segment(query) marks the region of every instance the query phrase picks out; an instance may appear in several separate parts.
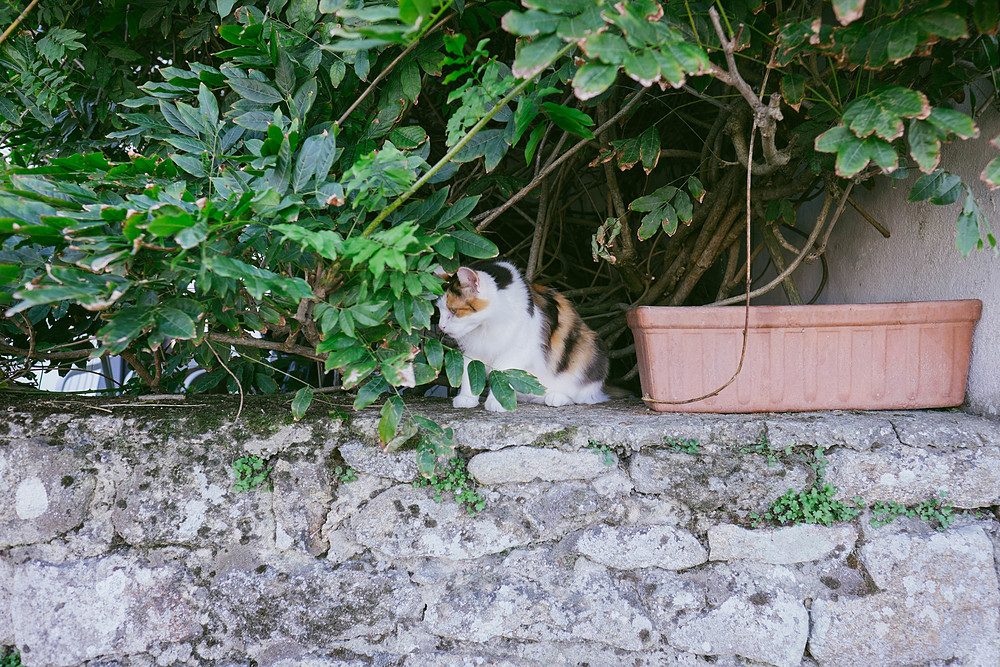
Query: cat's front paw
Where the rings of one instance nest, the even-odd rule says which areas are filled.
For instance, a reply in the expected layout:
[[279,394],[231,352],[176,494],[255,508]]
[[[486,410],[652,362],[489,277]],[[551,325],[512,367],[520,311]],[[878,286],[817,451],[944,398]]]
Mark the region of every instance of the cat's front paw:
[[453,407],[458,408],[471,408],[479,406],[479,397],[471,394],[466,395],[460,394],[453,398]]
[[559,407],[571,404],[573,403],[573,399],[564,394],[549,392],[544,395],[544,403],[549,406],[555,407]]
[[487,411],[498,413],[505,412],[507,411],[493,395],[491,392],[485,401],[484,406]]

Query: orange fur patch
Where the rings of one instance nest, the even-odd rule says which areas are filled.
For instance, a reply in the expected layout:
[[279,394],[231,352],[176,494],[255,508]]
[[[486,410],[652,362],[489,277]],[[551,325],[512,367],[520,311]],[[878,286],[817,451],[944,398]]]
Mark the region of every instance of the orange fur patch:
[[446,303],[450,311],[457,317],[466,317],[482,310],[489,306],[490,301],[477,297],[470,299],[465,294],[459,295],[449,290],[447,294]]

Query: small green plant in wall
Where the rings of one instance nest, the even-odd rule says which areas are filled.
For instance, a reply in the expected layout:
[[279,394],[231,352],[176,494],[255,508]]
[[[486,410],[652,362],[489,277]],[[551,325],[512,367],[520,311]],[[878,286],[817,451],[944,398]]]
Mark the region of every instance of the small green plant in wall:
[[[818,524],[828,526],[836,522],[853,520],[865,505],[860,497],[855,497],[852,504],[832,498],[836,493],[836,488],[824,480],[827,462],[822,449],[818,447],[814,450],[812,459],[807,455],[803,455],[815,471],[816,477],[812,485],[799,491],[791,489],[774,501],[763,516],[751,512],[750,519],[755,528],[762,521],[772,521],[782,525],[797,524]],[[755,447],[767,446],[769,465],[775,465],[771,461],[774,455],[765,438]],[[791,454],[791,447],[787,447],[786,453]]]
[[358,480],[357,473],[352,467],[345,465],[337,465],[332,472],[334,478],[343,483],[350,483]]
[[751,512],[750,516],[755,526],[763,520],[772,521],[783,525],[796,524],[816,524],[829,526],[836,522],[853,520],[860,512],[863,505],[861,497],[855,497],[853,505],[833,499],[837,488],[818,479],[812,486],[797,492],[791,489],[774,501],[763,517]]
[[233,469],[236,480],[233,487],[235,491],[240,492],[255,490],[262,487],[267,481],[266,490],[273,490],[273,484],[267,479],[271,471],[271,466],[265,466],[264,460],[255,455],[247,454],[233,461]]
[[893,501],[877,501],[870,506],[872,514],[871,526],[880,527],[891,523],[898,517],[908,517],[917,518],[930,522],[937,522],[936,530],[944,530],[949,527],[955,518],[954,506],[947,499],[947,492],[941,491],[938,496],[913,506],[906,506]]
[[[776,466],[778,461],[777,456],[781,450],[773,447],[769,442],[766,434],[762,433],[757,442],[740,447],[737,451],[741,454],[757,454],[766,457],[769,466],[772,467]],[[784,450],[785,455],[792,456],[792,448],[789,444]]]
[[694,439],[686,440],[665,437],[664,440],[672,449],[691,455],[697,455],[699,452],[699,445],[698,441]]
[[485,498],[476,491],[476,484],[467,471],[466,462],[460,457],[454,457],[449,460],[447,466],[429,477],[420,477],[412,484],[416,487],[431,487],[435,488],[434,500],[441,503],[446,496],[454,498],[460,505],[464,507],[469,515],[473,516],[485,508]]
[[615,465],[616,461],[613,450],[608,445],[600,443],[590,438],[586,447],[601,457],[601,460],[604,465],[609,467]]
[[14,647],[0,647],[0,667],[21,667],[21,660],[19,651]]

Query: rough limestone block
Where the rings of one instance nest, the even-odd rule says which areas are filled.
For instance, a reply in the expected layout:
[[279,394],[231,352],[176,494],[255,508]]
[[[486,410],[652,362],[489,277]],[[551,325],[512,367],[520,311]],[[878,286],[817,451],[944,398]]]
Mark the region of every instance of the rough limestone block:
[[261,538],[273,543],[274,519],[271,509],[271,493],[261,490],[238,493],[232,487],[234,482],[231,462],[203,449],[185,452],[174,450],[167,450],[147,455],[133,467],[131,477],[119,485],[112,518],[116,530],[127,543],[136,546],[157,546],[167,544],[186,544],[200,546],[214,546]]
[[602,456],[590,451],[566,452],[548,448],[519,446],[506,448],[498,451],[479,453],[468,462],[468,471],[481,484],[489,486],[507,483],[528,482],[538,479],[545,481],[590,480],[617,468],[617,457],[611,456],[615,460],[609,465],[604,463]]
[[271,475],[273,486],[272,496],[275,519],[275,546],[282,550],[292,548],[300,549],[316,557],[330,547],[321,532],[331,501],[329,476],[321,456],[316,460],[301,460],[293,462],[282,460],[275,462]]
[[12,613],[15,642],[22,650],[22,660],[27,665],[72,666],[103,655],[125,656],[147,652],[154,644],[186,641],[201,636],[202,628],[192,594],[192,587],[181,570],[175,566],[145,567],[125,556],[113,555],[104,558],[73,562],[62,565],[33,562],[15,566],[12,589]]
[[977,448],[984,446],[997,446],[1000,442],[1000,421],[962,412],[939,412],[922,411],[918,412],[892,413],[889,417],[899,435],[902,444],[920,448],[941,449]]
[[708,533],[711,560],[747,560],[775,564],[789,564],[821,560],[832,554],[836,557],[851,552],[858,537],[857,530],[851,525],[841,525],[828,527],[813,525],[800,525],[774,529],[762,529],[748,530],[735,525],[726,524],[710,527]]
[[299,568],[283,572],[271,567],[254,570],[233,570],[217,578],[210,589],[210,609],[214,627],[226,628],[223,637],[236,649],[263,664],[303,654],[337,641],[360,637],[375,639],[395,634],[403,627],[412,625],[421,619],[424,605],[405,571],[393,569],[377,572],[357,562],[346,563],[334,570],[324,561],[307,561]]
[[76,527],[83,523],[96,483],[92,472],[84,472],[83,468],[89,467],[85,459],[72,449],[55,447],[35,440],[0,440],[0,548],[47,541]]
[[930,660],[968,665],[1000,665],[1000,599],[992,542],[980,527],[970,526],[927,535],[897,533],[874,539],[862,548],[861,560],[880,592],[864,597],[814,601],[812,609],[813,631],[809,644],[811,654],[822,665],[850,666],[927,664]]
[[670,450],[653,450],[634,455],[631,460],[630,473],[636,490],[641,493],[665,494],[680,499],[694,510],[714,510],[724,507],[728,510],[760,511],[790,488],[799,489],[807,483],[808,474],[803,467],[786,467],[781,461],[770,467],[765,457],[751,454],[740,455],[735,452],[724,455],[701,454],[694,456]]
[[874,446],[899,446],[899,439],[890,419],[878,413],[837,412],[803,413],[791,415],[776,415],[766,421],[768,441],[775,449],[783,449],[788,446],[805,445],[826,449],[843,446],[854,450],[865,451]]
[[597,525],[584,531],[576,538],[575,549],[594,561],[619,570],[627,570],[650,567],[657,567],[670,570],[681,570],[696,566],[707,561],[707,551],[689,532],[667,525],[629,526],[614,527],[605,525]]
[[625,501],[624,488],[618,487],[618,493],[609,494],[600,492],[592,482],[571,480],[562,482],[514,484],[500,486],[488,493],[485,513],[504,517],[505,521],[517,522],[529,531],[531,541],[536,542],[562,538],[575,531],[597,523],[621,523],[630,511]]
[[749,598],[734,596],[727,599],[719,606],[702,615],[681,622],[680,626],[669,635],[668,641],[672,647],[702,655],[739,656],[747,659],[781,667],[796,667],[801,664],[809,632],[809,620],[808,613],[801,601],[780,591],[772,595],[759,593]]
[[512,639],[534,642],[591,642],[625,651],[648,651],[658,646],[659,636],[641,603],[632,592],[634,584],[622,580],[621,575],[585,558],[577,558],[575,562],[562,558],[548,548],[516,549],[504,558],[490,558],[477,562],[477,566],[438,582],[431,593],[424,594],[429,606],[424,617],[426,630],[449,640],[481,643],[493,640]]
[[[539,641],[591,641],[629,651],[646,651],[658,645],[659,635],[642,605],[617,578],[617,574],[603,566],[580,557],[575,563],[569,580],[551,579],[543,585],[545,596],[537,601],[533,612],[513,634],[515,638]],[[517,559],[512,559],[510,566],[517,567]]]
[[945,451],[900,446],[892,449],[881,449],[873,452],[835,451],[828,456],[826,480],[837,488],[839,498],[863,497],[866,501],[891,500],[904,504],[913,504],[937,497],[940,491],[947,492],[948,500],[957,507],[968,508],[988,507],[1000,503],[1000,447],[994,446],[980,448]]
[[340,445],[339,452],[349,466],[357,471],[402,482],[411,482],[418,477],[415,451],[384,453],[379,449],[372,445],[353,440]]
[[467,559],[500,552],[526,544],[531,540],[531,535],[516,512],[500,512],[490,507],[474,517],[469,516],[464,508],[452,501],[435,502],[431,491],[402,484],[381,493],[367,504],[351,521],[358,542],[392,558],[439,557],[454,559]]
[[13,629],[13,625],[11,615],[11,588],[13,584],[13,570],[10,564],[0,558],[0,646],[5,646],[10,645],[14,642]]

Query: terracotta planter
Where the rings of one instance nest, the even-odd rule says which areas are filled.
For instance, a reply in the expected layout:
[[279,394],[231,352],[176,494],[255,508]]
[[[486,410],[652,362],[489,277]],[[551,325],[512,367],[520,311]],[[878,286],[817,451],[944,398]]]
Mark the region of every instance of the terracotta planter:
[[[684,405],[646,402],[653,410],[679,412],[752,412],[836,409],[908,409],[957,406],[964,400],[973,328],[983,305],[977,300],[906,303],[751,307],[747,350],[742,371],[734,383],[712,398]],[[627,312],[627,320],[634,333],[643,397],[678,402],[710,393],[730,379],[739,362],[744,321],[744,307],[640,307]]]

